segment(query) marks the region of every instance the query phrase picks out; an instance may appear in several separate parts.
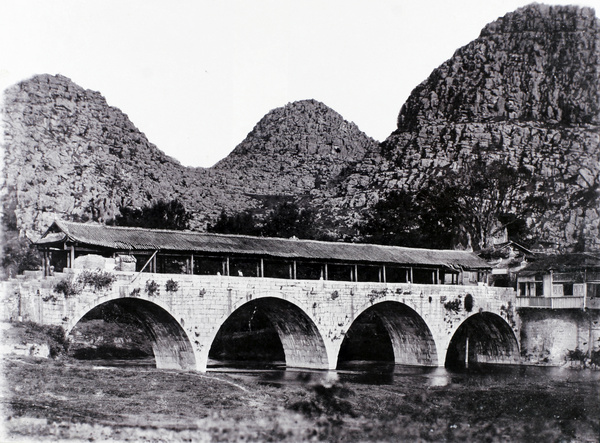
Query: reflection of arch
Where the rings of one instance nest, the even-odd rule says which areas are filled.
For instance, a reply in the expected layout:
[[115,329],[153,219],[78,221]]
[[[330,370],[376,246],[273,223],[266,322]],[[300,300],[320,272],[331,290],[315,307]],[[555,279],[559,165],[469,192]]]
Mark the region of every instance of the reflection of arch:
[[450,341],[447,352],[445,365],[452,367],[465,365],[465,362],[516,363],[519,357],[519,348],[517,340],[511,327],[501,316],[488,312],[483,312],[473,315],[466,319],[457,329]]
[[[279,337],[285,357],[286,366],[307,368],[328,369],[328,353],[321,335],[315,324],[301,308],[288,301],[273,297],[265,297],[256,299],[244,304],[234,312],[233,317],[241,310],[252,312],[259,310],[267,317]],[[214,338],[226,327],[227,323],[232,317],[230,316],[222,322]]]
[[436,347],[431,331],[420,315],[415,311],[406,305],[398,302],[390,301],[384,301],[370,307],[361,313],[354,321],[348,331],[340,349],[340,356],[343,360],[346,355],[353,354],[349,348],[361,340],[361,324],[364,332],[369,330],[363,326],[375,320],[379,322],[387,332],[387,338],[379,335],[378,339],[389,340],[393,351],[393,359],[396,364],[431,366],[436,366],[438,362]]
[[[168,369],[196,369],[196,361],[192,347],[187,335],[177,320],[164,309],[156,304],[142,299],[134,298],[118,298],[96,305],[93,309],[110,304],[115,304],[126,313],[135,317],[147,333],[151,341],[157,368]],[[79,321],[84,317],[80,316]]]

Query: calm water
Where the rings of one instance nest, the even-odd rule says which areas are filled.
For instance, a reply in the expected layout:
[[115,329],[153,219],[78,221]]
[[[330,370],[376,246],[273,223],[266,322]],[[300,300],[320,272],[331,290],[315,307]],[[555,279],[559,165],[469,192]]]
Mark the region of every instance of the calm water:
[[[268,363],[224,362],[209,360],[208,372],[219,374],[226,374],[233,378],[251,382],[274,385],[318,383],[325,383],[337,381],[349,383],[387,385],[413,383],[428,387],[472,384],[478,386],[508,384],[529,380],[533,382],[548,381],[582,382],[600,386],[600,370],[580,370],[567,365],[560,367],[511,366],[507,365],[488,365],[458,370],[449,370],[445,368],[429,368],[397,365],[386,363],[362,362],[346,362],[341,369],[333,371],[311,370],[288,368],[282,362]],[[123,360],[110,359],[100,360],[82,360],[80,364],[89,365],[96,368],[115,367],[137,367],[150,369],[155,367],[154,358]]]

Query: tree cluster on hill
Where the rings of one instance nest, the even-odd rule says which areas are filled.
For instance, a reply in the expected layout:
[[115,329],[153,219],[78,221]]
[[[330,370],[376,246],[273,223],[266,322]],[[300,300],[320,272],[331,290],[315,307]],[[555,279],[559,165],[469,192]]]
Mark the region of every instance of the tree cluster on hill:
[[392,191],[367,211],[357,226],[360,241],[365,242],[413,247],[436,248],[450,248],[471,246],[477,250],[489,245],[494,238],[505,231],[509,239],[523,243],[528,243],[530,234],[526,221],[528,217],[540,212],[551,204],[535,194],[539,185],[528,170],[514,168],[500,162],[486,162],[480,159],[474,162],[468,173],[459,174],[451,170],[435,175],[416,192],[401,190]]
[[228,216],[223,210],[214,224],[209,224],[207,228],[208,232],[215,233],[248,235],[287,238],[294,237],[304,239],[332,240],[319,230],[315,222],[315,212],[307,208],[302,208],[293,202],[283,202],[270,211],[265,218],[261,219],[248,210]]
[[185,230],[190,228],[191,214],[186,210],[184,206],[178,199],[168,201],[160,200],[150,205],[145,206],[141,208],[121,207],[119,212],[122,214],[116,216],[115,219],[108,223],[118,226],[140,227],[152,229]]
[[29,238],[22,236],[18,228],[16,214],[15,215],[16,202],[12,199],[6,199],[3,203],[3,210],[1,226],[2,228],[2,244],[1,275],[3,279],[21,274],[26,270],[35,270],[40,269],[42,261],[41,256]]

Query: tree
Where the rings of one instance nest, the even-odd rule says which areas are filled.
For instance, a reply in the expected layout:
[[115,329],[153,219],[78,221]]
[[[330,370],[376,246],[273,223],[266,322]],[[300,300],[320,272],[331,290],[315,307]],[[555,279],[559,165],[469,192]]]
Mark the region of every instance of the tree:
[[418,191],[413,193],[403,190],[390,192],[367,212],[357,227],[362,241],[377,243],[430,248],[450,248],[458,246],[473,246],[480,249],[490,244],[494,237],[506,230],[512,240],[523,241],[530,233],[525,222],[528,217],[541,211],[548,206],[547,200],[540,197],[531,173],[524,169],[516,169],[499,162],[487,163],[477,158],[467,170],[463,169],[460,173],[448,169],[439,174],[433,174]]
[[367,212],[357,227],[361,241],[371,243],[412,247],[435,248],[448,248],[452,247],[458,228],[456,221],[457,208],[454,207],[454,201],[446,197],[446,193],[439,195],[428,189],[413,194],[403,190],[390,192]]
[[[37,270],[41,268],[42,259],[37,249],[28,238],[19,238],[18,235],[12,235],[3,248],[2,267],[6,276],[14,276],[18,274],[22,274],[25,270]],[[5,233],[6,236],[10,233]]]
[[208,224],[207,231],[213,233],[251,235],[260,235],[260,226],[252,213],[247,210],[230,216],[229,217],[223,209],[215,224]]
[[16,200],[7,198],[3,202],[2,225],[3,242],[0,248],[2,255],[1,265],[3,277],[14,276],[18,274],[22,274],[24,270],[36,270],[40,268],[42,259],[37,249],[27,237],[21,236],[18,227],[16,212]]
[[208,232],[217,233],[276,237],[287,238],[294,237],[306,239],[332,240],[328,236],[320,231],[316,226],[314,210],[299,207],[295,202],[282,202],[273,209],[261,220],[248,210],[228,216],[223,210],[215,223],[208,226]]
[[192,216],[186,210],[184,206],[177,198],[168,202],[161,200],[149,206],[145,206],[139,209],[137,208],[124,207],[120,208],[121,214],[115,217],[113,224],[119,226],[123,226],[140,227],[158,229],[183,230],[189,229],[189,223]]
[[295,237],[305,239],[314,239],[318,237],[318,233],[315,227],[315,216],[314,211],[304,208],[300,208],[297,204],[289,202],[284,202],[279,205],[269,214],[264,223],[262,231],[265,236],[286,238]]

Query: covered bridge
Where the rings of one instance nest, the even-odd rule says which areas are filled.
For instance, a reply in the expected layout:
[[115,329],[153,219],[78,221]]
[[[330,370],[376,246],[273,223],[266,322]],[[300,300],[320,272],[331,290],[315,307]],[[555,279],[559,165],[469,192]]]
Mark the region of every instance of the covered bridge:
[[56,220],[36,243],[44,257],[45,276],[53,269],[59,270],[73,266],[78,257],[92,254],[135,262],[135,271],[142,272],[207,275],[220,275],[298,279],[317,279],[346,281],[435,284],[475,284],[486,281],[490,266],[474,253],[466,251],[423,249],[366,244],[215,234],[195,232],[107,226],[93,223],[79,223]]

